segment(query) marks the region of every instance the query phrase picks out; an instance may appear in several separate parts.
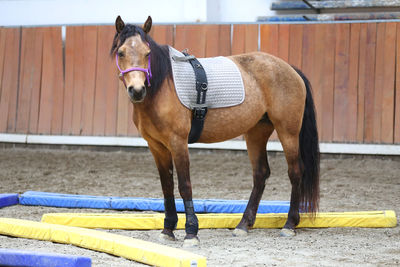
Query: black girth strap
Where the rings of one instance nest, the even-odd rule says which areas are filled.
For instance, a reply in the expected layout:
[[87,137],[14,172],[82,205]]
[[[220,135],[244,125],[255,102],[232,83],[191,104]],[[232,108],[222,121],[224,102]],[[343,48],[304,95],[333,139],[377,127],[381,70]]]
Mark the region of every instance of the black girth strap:
[[208,87],[207,77],[204,69],[200,62],[193,56],[189,56],[184,50],[183,54],[187,57],[189,62],[192,66],[195,74],[196,82],[196,87],[197,95],[196,104],[192,110],[192,120],[191,129],[189,134],[188,143],[193,143],[197,142],[201,135],[203,129],[205,117],[207,113],[207,107],[205,103],[206,101],[206,94]]

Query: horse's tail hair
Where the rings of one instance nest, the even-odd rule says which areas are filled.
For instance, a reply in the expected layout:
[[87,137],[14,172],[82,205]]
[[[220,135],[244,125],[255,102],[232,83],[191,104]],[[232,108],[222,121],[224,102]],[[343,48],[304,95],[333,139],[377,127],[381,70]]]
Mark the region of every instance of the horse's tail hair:
[[302,125],[299,137],[299,142],[301,159],[303,163],[304,169],[303,175],[300,187],[300,210],[314,214],[318,211],[319,205],[319,182],[320,158],[319,143],[315,109],[312,94],[311,84],[304,74],[299,70],[294,68],[304,81],[306,89],[306,95],[305,106]]

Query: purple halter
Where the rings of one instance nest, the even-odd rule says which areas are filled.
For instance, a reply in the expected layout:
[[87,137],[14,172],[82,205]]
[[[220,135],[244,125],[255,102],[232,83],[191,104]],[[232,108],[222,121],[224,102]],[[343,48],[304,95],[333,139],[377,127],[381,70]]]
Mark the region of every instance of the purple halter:
[[148,60],[148,67],[147,69],[136,67],[130,68],[126,70],[122,70],[119,65],[118,62],[118,53],[116,53],[116,64],[120,72],[119,76],[122,80],[126,88],[127,86],[124,78],[124,74],[125,74],[132,71],[140,71],[144,72],[145,75],[147,80],[147,83],[149,87],[151,86],[150,81],[150,79],[152,78],[151,67],[151,63],[150,65],[151,60],[150,55],[149,53]]

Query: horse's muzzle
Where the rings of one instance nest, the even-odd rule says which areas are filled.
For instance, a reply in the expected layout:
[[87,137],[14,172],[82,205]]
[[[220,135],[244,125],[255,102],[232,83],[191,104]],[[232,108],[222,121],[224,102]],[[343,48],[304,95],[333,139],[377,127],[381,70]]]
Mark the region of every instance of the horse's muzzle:
[[146,95],[146,89],[144,86],[139,89],[139,90],[133,88],[135,87],[131,86],[127,89],[131,102],[136,103],[138,103],[143,101]]

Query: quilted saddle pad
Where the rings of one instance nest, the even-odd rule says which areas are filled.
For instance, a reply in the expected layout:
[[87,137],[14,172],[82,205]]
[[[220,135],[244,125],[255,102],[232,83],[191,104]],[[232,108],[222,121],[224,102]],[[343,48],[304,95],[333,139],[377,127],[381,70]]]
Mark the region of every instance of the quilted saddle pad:
[[[233,61],[226,57],[215,57],[211,58],[197,58],[202,65],[207,75],[208,87],[206,98],[206,106],[209,108],[218,108],[234,106],[243,103],[245,96],[243,82],[240,71]],[[182,61],[176,60],[172,57],[184,57],[184,54],[171,47],[169,47],[174,82],[177,94],[180,101],[184,106],[190,109],[196,104],[197,91],[196,90],[196,83],[194,71],[191,65],[188,61]]]

